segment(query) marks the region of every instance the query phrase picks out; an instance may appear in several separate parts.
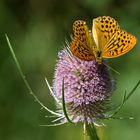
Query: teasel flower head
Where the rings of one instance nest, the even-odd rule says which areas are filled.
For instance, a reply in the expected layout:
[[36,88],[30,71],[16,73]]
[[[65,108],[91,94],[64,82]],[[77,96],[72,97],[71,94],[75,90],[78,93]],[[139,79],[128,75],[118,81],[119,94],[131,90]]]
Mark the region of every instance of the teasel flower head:
[[[64,93],[65,103],[67,110],[67,112],[72,121],[72,122],[76,123],[81,122],[96,123],[101,119],[105,118],[105,114],[109,108],[110,106],[110,101],[114,87],[114,79],[113,81],[110,75],[109,70],[105,62],[102,62],[102,64],[99,64],[95,61],[84,61],[73,56],[68,47],[60,52],[59,52],[58,56],[59,58],[57,62],[54,76],[53,85],[52,90],[53,88],[52,96],[56,99],[57,103],[59,103],[61,110],[62,99],[62,95],[63,79],[64,81]],[[66,122],[66,119],[62,120]]]
[[[48,125],[46,126],[52,126],[60,125],[69,121],[70,122],[66,114],[66,109],[67,107],[67,112],[70,117],[72,122],[84,122],[85,126],[85,129],[92,140],[99,140],[94,124],[96,124],[97,120],[112,118],[114,119],[116,114],[120,111],[126,102],[134,93],[140,84],[140,79],[137,83],[132,90],[128,93],[125,92],[122,102],[115,108],[113,110],[115,111],[110,115],[105,115],[111,107],[109,103],[114,89],[114,83],[109,73],[108,66],[104,63],[99,64],[94,61],[84,61],[74,57],[71,53],[69,49],[65,49],[60,52],[58,61],[56,67],[53,84],[53,88],[49,84],[46,77],[46,82],[50,91],[58,104],[59,104],[59,112],[55,112],[46,107],[37,97],[34,93],[23,72],[21,68],[18,60],[15,54],[9,39],[7,35],[6,36],[7,43],[16,65],[19,72],[30,94],[35,100],[37,102],[47,111],[53,115],[48,117],[59,117],[52,122],[62,121],[58,124]],[[64,107],[66,104],[66,108]],[[43,125],[41,126],[45,126],[47,125]]]

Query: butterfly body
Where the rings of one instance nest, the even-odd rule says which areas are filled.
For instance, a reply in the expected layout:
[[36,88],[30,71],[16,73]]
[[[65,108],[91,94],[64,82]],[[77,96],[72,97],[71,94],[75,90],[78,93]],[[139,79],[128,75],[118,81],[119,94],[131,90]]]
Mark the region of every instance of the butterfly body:
[[102,16],[104,17],[100,17],[93,19],[92,33],[90,30],[89,30],[85,21],[79,20],[75,21],[73,25],[74,37],[70,45],[70,49],[73,55],[83,60],[88,61],[94,60],[100,64],[102,63],[102,59],[105,58],[113,58],[118,57],[125,54],[131,50],[135,45],[137,40],[136,39],[133,35],[130,34],[125,31],[121,30],[116,20],[108,16]]

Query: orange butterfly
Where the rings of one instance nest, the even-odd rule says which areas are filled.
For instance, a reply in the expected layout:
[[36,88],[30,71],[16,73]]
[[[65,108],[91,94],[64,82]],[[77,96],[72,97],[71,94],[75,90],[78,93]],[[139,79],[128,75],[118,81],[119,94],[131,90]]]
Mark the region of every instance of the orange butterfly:
[[121,30],[116,20],[108,16],[104,16],[93,19],[92,33],[90,30],[89,30],[85,21],[79,20],[75,21],[73,25],[74,37],[70,45],[70,49],[73,55],[79,58],[80,59],[88,61],[92,60],[96,60],[99,64],[101,63],[103,58],[113,58],[118,57],[125,54],[131,50],[136,44],[137,40],[136,37],[130,34],[123,30]]

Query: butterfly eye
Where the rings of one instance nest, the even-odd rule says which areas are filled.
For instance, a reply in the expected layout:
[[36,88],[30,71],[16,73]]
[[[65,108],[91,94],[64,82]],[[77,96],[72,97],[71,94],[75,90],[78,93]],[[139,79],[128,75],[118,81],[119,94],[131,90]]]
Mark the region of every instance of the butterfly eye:
[[97,57],[101,57],[101,51],[96,51]]

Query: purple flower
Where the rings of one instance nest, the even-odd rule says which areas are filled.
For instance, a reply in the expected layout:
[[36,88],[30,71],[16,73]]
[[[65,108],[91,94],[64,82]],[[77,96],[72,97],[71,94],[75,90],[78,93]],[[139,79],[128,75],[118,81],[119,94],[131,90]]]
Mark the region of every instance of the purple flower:
[[99,64],[95,61],[84,61],[74,57],[68,49],[63,49],[59,54],[59,59],[56,65],[56,68],[54,76],[53,87],[53,93],[52,93],[55,98],[61,105],[62,99],[62,82],[64,78],[64,88],[65,102],[67,109],[68,114],[70,115],[73,122],[92,122],[96,123],[98,119],[104,118],[108,108],[109,108],[109,101],[111,96],[114,89],[114,83],[110,76],[108,68],[105,63]]

